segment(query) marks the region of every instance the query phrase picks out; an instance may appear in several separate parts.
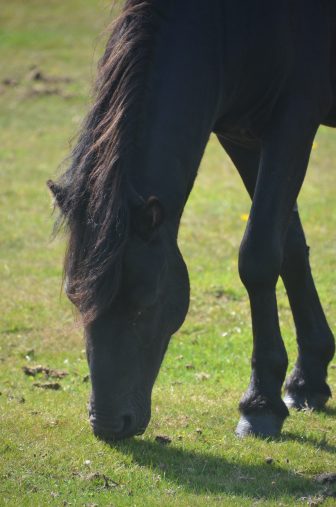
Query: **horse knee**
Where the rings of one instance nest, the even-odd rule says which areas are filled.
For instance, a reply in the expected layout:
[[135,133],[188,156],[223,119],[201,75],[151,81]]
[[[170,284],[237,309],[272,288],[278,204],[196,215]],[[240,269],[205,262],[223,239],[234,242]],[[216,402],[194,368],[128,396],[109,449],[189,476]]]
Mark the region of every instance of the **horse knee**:
[[282,257],[281,248],[276,246],[268,241],[266,237],[258,241],[248,236],[243,238],[239,253],[239,274],[242,281],[248,291],[260,288],[267,289],[271,289],[275,288],[281,267]]

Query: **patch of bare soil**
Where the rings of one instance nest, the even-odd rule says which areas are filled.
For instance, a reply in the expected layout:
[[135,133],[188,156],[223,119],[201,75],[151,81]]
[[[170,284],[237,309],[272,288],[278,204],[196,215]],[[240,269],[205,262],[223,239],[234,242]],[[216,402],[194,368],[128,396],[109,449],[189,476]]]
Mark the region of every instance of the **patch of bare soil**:
[[49,96],[54,95],[59,96],[65,99],[68,99],[73,97],[73,95],[69,93],[65,92],[61,89],[57,87],[46,86],[42,85],[44,86],[36,86],[32,87],[25,92],[24,97],[25,99],[32,98],[42,96]]
[[54,382],[47,382],[43,383],[39,382],[34,382],[33,385],[35,387],[44,389],[55,390],[59,390],[62,388],[60,383]]
[[73,82],[71,78],[67,76],[53,76],[47,75],[41,71],[42,70],[35,66],[32,66],[26,77],[27,80],[30,81],[49,83],[68,83]]
[[1,83],[3,86],[10,87],[14,87],[18,85],[18,81],[16,79],[8,77],[8,78],[3,79]]
[[67,99],[74,97],[63,88],[74,80],[68,76],[48,75],[36,66],[32,66],[26,75],[19,79],[8,77],[2,80],[0,84],[0,93],[4,93],[5,91],[14,87],[19,87],[20,91],[24,99],[42,96],[50,96],[55,95]]
[[315,475],[315,480],[320,483],[323,484],[331,484],[336,483],[336,472],[332,472],[328,473],[323,473],[316,476]]
[[158,435],[155,437],[155,441],[160,444],[163,445],[167,445],[171,443],[172,441],[170,437],[165,435]]
[[23,370],[26,375],[35,377],[38,374],[44,373],[47,379],[48,378],[54,378],[61,379],[68,375],[68,372],[63,370],[58,370],[54,369],[44,366],[40,365],[38,365],[33,367],[27,366],[23,366]]
[[77,477],[82,480],[92,482],[96,485],[98,489],[113,489],[118,487],[123,489],[125,486],[115,481],[103,473],[99,472],[82,473],[77,471],[72,473],[73,477]]
[[315,496],[311,496],[301,497],[300,501],[301,500],[311,507],[321,506],[327,499],[336,499],[336,492],[335,488],[336,480],[336,472],[324,472],[326,473],[319,474],[314,477],[315,481],[322,485],[323,485],[323,489]]
[[28,98],[36,96],[42,96],[55,95],[60,96],[67,99],[72,97],[72,95],[64,91],[60,86],[56,86],[56,84],[66,84],[72,82],[71,78],[67,76],[54,76],[45,74],[42,70],[35,66],[33,66],[28,73],[25,79],[26,83],[32,83],[28,89],[26,90],[25,97]]

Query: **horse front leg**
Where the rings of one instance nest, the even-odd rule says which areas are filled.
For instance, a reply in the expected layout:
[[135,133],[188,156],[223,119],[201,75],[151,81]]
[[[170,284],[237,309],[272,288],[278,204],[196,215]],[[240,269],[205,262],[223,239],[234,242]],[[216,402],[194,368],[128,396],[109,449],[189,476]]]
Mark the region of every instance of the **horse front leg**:
[[249,386],[240,403],[241,417],[236,430],[239,437],[251,434],[267,437],[279,435],[288,410],[281,397],[281,390],[288,364],[287,355],[280,332],[275,289],[282,265],[286,235],[291,214],[305,175],[312,143],[319,124],[307,115],[305,107],[300,110],[289,108],[275,119],[272,126],[263,140],[258,176],[253,198],[250,216],[239,253],[239,271],[241,279],[247,290],[250,299],[253,335],[252,373]]

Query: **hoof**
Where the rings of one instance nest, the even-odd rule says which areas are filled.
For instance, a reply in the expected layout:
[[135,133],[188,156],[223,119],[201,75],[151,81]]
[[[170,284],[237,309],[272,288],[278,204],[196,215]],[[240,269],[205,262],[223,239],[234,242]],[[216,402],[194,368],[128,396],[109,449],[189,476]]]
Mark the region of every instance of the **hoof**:
[[280,417],[270,413],[266,414],[262,414],[254,414],[242,415],[238,423],[236,430],[236,435],[241,438],[250,435],[265,438],[276,437],[280,435],[284,420],[284,419]]
[[329,399],[329,395],[319,393],[309,396],[307,396],[300,394],[291,393],[287,392],[284,398],[284,402],[288,408],[293,408],[297,410],[319,410],[323,409]]
[[303,410],[306,406],[306,400],[305,396],[297,394],[290,393],[286,393],[283,400],[286,405],[289,409]]

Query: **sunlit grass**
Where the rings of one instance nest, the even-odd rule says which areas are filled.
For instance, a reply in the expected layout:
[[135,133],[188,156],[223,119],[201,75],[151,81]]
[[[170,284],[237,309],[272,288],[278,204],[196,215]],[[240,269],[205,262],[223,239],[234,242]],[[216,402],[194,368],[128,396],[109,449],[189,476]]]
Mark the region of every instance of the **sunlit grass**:
[[[199,506],[303,505],[315,501],[327,490],[313,479],[318,473],[335,471],[336,429],[336,406],[333,400],[325,413],[295,413],[286,421],[282,439],[270,442],[250,438],[241,442],[234,436],[239,398],[247,385],[250,370],[251,332],[248,300],[237,273],[237,253],[251,205],[237,174],[213,137],[210,142],[182,222],[180,244],[189,268],[192,290],[190,311],[184,326],[173,338],[154,390],[152,420],[144,436],[110,447],[92,437],[87,420],[86,405],[89,389],[82,336],[68,303],[60,293],[63,239],[51,240],[52,223],[51,202],[45,183],[69,151],[69,144],[86,109],[93,70],[93,54],[99,55],[100,35],[107,23],[110,2],[106,0],[28,1],[13,0],[1,6],[0,83],[5,79],[15,79],[16,85],[0,84],[1,132],[0,161],[0,265],[1,279],[0,392],[0,505],[34,506],[38,505]],[[299,203],[306,230],[316,282],[332,328],[336,329],[335,292],[336,252],[335,173],[335,132],[322,127],[315,142],[307,178]],[[38,379],[24,375],[21,367],[27,364],[41,364],[68,371],[60,391],[47,391],[33,386]],[[279,305],[281,325],[292,365],[295,359],[296,349],[292,319],[283,287],[279,284]],[[33,65],[49,76],[66,79],[46,86],[58,88],[58,93],[36,93],[36,84],[29,78]],[[154,441],[157,434],[168,435],[173,441],[165,447]],[[330,369],[330,383],[335,389],[336,369]],[[328,498],[323,505],[333,505],[334,499]]]

